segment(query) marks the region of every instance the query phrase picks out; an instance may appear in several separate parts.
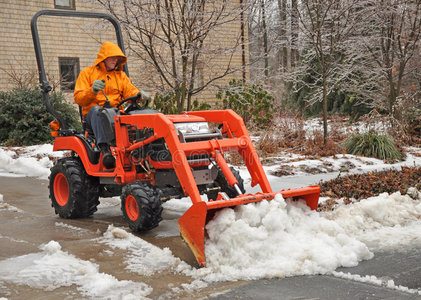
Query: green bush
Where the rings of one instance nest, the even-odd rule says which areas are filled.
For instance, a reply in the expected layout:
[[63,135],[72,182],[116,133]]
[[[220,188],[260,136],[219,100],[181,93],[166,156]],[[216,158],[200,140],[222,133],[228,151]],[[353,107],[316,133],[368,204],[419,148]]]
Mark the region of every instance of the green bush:
[[389,161],[402,160],[404,156],[403,152],[399,151],[395,145],[394,141],[392,137],[388,135],[378,135],[377,133],[369,132],[368,133],[358,134],[353,135],[348,138],[343,142],[343,146],[347,152],[347,153],[357,155],[372,157],[380,159]]
[[240,80],[233,79],[229,82],[229,86],[219,90],[216,96],[218,99],[222,99],[224,109],[231,108],[242,117],[245,123],[249,125],[254,124],[261,126],[269,126],[273,118],[274,97],[270,94],[260,85],[253,85],[245,84]]
[[[153,108],[154,109],[164,114],[177,114],[178,112],[176,99],[175,95],[173,91],[169,91],[159,94],[159,93],[155,95],[152,106]],[[197,100],[194,100],[192,104],[192,111],[204,110],[208,110],[212,107],[208,104],[204,102],[199,103]]]
[[156,94],[153,100],[153,105],[152,103],[153,109],[154,109],[164,114],[175,114],[178,112],[177,109],[177,104],[175,96],[173,92],[167,92],[160,94]]
[[[25,88],[21,89],[15,89],[9,92],[0,92],[0,143],[4,145],[31,145],[50,142],[53,140],[50,134],[49,124],[54,118],[47,110],[44,103],[41,91],[37,88]],[[78,113],[70,104],[66,103],[63,95],[60,91],[59,93],[50,93],[50,100],[53,105],[66,121],[69,127],[81,131],[81,126]]]

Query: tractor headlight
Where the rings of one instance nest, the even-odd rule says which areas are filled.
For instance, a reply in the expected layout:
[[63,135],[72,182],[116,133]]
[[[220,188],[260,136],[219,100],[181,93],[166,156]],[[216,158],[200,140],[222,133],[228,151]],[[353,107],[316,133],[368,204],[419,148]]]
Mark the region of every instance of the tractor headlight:
[[174,123],[174,125],[177,131],[181,132],[183,134],[198,134],[211,133],[209,126],[207,122],[188,122],[184,123]]

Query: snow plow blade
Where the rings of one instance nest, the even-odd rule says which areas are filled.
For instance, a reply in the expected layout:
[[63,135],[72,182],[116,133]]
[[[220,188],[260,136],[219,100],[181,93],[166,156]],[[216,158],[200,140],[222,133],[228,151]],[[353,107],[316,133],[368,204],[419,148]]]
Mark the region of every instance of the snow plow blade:
[[206,263],[205,249],[206,225],[213,217],[216,211],[223,208],[230,207],[234,207],[238,205],[243,205],[248,203],[259,202],[265,200],[271,200],[275,198],[276,194],[281,194],[285,200],[286,199],[299,200],[300,199],[304,200],[311,210],[317,210],[318,201],[320,193],[320,186],[310,186],[304,188],[283,190],[277,193],[261,193],[237,196],[228,200],[218,200],[206,202],[201,201],[193,204],[178,221],[180,233],[192,251],[199,265],[205,267]]

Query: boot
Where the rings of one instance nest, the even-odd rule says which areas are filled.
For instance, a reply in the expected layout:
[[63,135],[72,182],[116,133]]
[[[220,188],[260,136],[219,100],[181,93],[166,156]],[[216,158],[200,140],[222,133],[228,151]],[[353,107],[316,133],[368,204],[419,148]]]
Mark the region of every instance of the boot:
[[102,143],[98,145],[103,155],[102,162],[105,168],[107,169],[111,169],[115,168],[115,159],[112,154],[110,148],[108,144]]

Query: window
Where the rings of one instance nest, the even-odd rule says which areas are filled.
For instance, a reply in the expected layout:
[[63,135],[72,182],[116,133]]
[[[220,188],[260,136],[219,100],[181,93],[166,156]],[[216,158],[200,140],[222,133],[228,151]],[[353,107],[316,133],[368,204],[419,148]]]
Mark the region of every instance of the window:
[[54,0],[54,7],[60,9],[75,9],[75,0]]
[[75,87],[77,77],[78,77],[80,69],[79,58],[67,58],[59,57],[59,62],[60,80],[61,90],[64,91],[73,91]]

